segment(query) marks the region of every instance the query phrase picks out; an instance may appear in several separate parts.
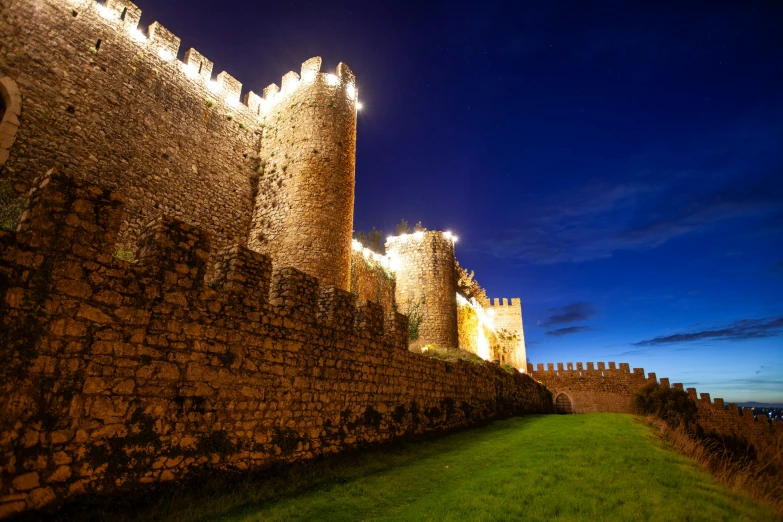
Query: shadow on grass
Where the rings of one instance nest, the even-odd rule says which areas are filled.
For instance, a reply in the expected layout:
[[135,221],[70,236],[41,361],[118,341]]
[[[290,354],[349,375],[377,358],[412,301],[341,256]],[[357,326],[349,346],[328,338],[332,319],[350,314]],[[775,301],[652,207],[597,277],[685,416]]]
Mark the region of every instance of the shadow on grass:
[[267,508],[292,497],[346,483],[384,472],[392,468],[437,455],[447,455],[464,451],[507,430],[518,430],[543,415],[531,415],[503,420],[491,421],[473,427],[407,437],[390,442],[357,448],[303,462],[293,463],[278,462],[256,472],[239,472],[205,468],[196,469],[183,481],[152,485],[146,485],[118,494],[87,494],[68,501],[58,510],[26,513],[12,519],[24,521],[40,520],[67,521],[199,520],[241,515],[262,504]]

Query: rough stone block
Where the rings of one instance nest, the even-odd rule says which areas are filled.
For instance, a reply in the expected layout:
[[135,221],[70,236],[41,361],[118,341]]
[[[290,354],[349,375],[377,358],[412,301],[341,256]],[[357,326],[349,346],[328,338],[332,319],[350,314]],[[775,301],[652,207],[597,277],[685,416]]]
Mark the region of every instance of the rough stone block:
[[200,229],[177,219],[162,217],[154,220],[145,227],[139,245],[138,264],[149,273],[161,278],[165,277],[171,286],[176,286],[185,289],[195,288],[203,282],[211,247],[208,234]]
[[384,331],[384,313],[382,307],[374,303],[365,301],[359,304],[355,320],[355,331],[358,336],[363,337],[377,338],[383,335]]
[[331,286],[320,289],[318,317],[320,321],[330,327],[340,331],[349,331],[353,329],[354,321],[356,313],[356,296],[350,292]]
[[268,302],[271,279],[272,265],[269,257],[250,250],[240,245],[235,245],[225,249],[218,255],[215,270],[215,280],[211,284],[215,289],[237,297],[246,299],[253,303],[260,304]]
[[316,321],[319,307],[319,284],[317,279],[296,269],[288,267],[273,271],[271,284],[270,301],[283,315],[304,323],[312,323]]
[[396,312],[386,313],[384,320],[384,338],[387,343],[396,348],[402,350],[407,350],[409,341],[409,321],[407,316]]

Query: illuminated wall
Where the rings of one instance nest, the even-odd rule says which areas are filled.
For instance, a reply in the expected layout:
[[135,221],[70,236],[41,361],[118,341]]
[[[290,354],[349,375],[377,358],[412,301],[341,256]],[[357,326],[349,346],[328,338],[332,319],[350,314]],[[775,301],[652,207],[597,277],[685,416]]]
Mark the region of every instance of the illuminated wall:
[[302,64],[301,73],[289,72],[283,78],[280,89],[274,84],[265,89],[261,107],[265,124],[260,150],[259,183],[247,246],[257,251],[270,255],[276,265],[293,267],[320,278],[324,284],[350,290],[351,252],[355,178],[357,94],[354,75],[345,64],[339,63],[335,75],[321,72],[321,57],[314,57]]
[[420,313],[421,319],[417,341],[427,344],[433,344],[441,348],[457,348],[458,344],[454,244],[455,239],[449,232],[427,231],[387,238],[386,248],[392,269],[396,272],[397,280],[395,296],[399,312],[410,316]]
[[505,362],[499,350],[500,344],[491,318],[486,312],[482,306],[474,301],[469,301],[457,293],[457,307],[458,327],[459,349],[475,354],[485,360]]
[[523,370],[527,368],[526,350],[523,327],[522,308],[520,298],[512,298],[510,304],[506,298],[501,299],[495,298],[492,305],[487,312],[493,316],[494,324],[500,336],[500,340],[505,362]]

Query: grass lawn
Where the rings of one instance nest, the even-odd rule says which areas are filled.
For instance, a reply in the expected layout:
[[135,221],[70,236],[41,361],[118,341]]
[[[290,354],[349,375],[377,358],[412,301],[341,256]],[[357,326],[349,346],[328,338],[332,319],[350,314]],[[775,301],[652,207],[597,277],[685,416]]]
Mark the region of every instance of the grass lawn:
[[511,419],[430,441],[377,450],[349,458],[347,463],[329,466],[262,484],[250,482],[240,484],[234,492],[211,496],[185,495],[151,506],[142,517],[159,520],[201,520],[262,521],[291,520],[313,521],[332,520],[539,520],[697,521],[776,520],[775,512],[725,488],[684,457],[668,449],[650,430],[627,415],[594,414],[565,416],[545,415]]

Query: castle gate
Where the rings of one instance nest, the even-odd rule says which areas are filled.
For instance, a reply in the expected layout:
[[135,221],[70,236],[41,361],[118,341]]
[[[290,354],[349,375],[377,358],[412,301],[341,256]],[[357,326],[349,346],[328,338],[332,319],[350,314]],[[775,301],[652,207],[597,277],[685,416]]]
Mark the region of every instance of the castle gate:
[[571,400],[566,394],[562,393],[557,396],[555,405],[556,407],[556,412],[559,414],[573,414],[573,409]]

